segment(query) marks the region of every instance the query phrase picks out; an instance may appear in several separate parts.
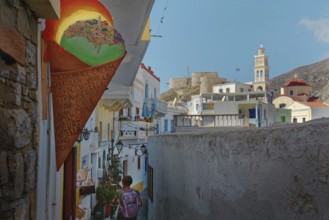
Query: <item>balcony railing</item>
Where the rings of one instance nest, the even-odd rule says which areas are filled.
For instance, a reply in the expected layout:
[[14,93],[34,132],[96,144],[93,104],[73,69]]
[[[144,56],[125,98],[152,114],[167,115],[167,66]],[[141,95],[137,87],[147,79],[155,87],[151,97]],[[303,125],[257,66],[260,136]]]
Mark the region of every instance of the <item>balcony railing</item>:
[[167,112],[167,103],[160,100],[156,98],[147,98],[145,99],[144,99],[142,116],[144,117],[148,117],[159,118],[164,117]]
[[141,121],[121,121],[120,139],[142,139],[155,134],[155,127],[154,123],[152,123]]
[[238,114],[231,114],[229,115],[175,115],[174,118],[175,127],[225,127],[244,126],[248,126],[249,124],[249,120],[242,115]]

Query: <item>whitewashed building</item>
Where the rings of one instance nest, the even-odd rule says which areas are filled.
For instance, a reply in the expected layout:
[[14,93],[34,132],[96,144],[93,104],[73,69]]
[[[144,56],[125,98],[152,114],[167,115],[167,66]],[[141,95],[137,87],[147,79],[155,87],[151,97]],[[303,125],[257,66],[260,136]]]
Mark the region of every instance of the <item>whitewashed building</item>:
[[302,123],[311,120],[325,117],[329,117],[329,105],[323,102],[317,97],[312,95],[312,86],[311,86],[302,80],[297,78],[297,74],[295,77],[287,82],[281,87],[280,91],[280,95],[273,100],[275,107],[281,109],[287,109],[291,111],[291,117],[289,122],[298,123]]
[[132,98],[133,102],[131,107],[122,109],[116,113],[115,118],[118,127],[116,129],[118,132],[117,141],[120,140],[123,144],[122,152],[118,155],[121,159],[123,170],[123,175],[130,175],[133,179],[133,187],[142,192],[147,186],[147,174],[148,156],[144,149],[148,144],[147,138],[152,135],[156,134],[158,131],[157,125],[161,119],[167,112],[167,107],[166,103],[159,100],[160,92],[160,80],[154,73],[151,68],[141,63],[132,86],[133,92]]
[[272,103],[273,95],[270,91],[269,83],[268,62],[268,58],[265,54],[265,49],[261,46],[258,50],[258,55],[255,56],[255,67],[254,82],[250,83],[243,83],[235,82],[213,85],[212,93],[202,93],[191,97],[191,105],[189,115],[176,117],[176,123],[178,127],[191,126],[216,127],[239,126],[266,127],[274,125],[274,106]]

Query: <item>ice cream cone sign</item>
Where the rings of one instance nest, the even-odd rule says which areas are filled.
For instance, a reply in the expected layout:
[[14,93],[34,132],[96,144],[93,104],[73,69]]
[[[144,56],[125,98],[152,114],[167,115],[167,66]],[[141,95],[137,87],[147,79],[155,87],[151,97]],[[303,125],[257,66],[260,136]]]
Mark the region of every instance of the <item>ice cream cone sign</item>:
[[109,84],[126,53],[124,42],[120,34],[115,30],[112,18],[110,13],[98,0],[61,0],[61,16],[59,20],[46,20],[46,26],[42,36],[46,44],[46,50],[44,56],[44,60],[49,63],[51,79],[51,89],[53,104],[54,127],[57,171],[61,166],[70,152],[74,144],[99,100]]

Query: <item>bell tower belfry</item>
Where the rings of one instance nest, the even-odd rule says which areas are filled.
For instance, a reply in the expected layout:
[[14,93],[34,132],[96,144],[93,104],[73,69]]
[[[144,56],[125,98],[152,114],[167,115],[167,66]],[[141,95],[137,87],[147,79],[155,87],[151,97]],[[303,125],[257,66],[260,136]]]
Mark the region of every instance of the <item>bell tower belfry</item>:
[[268,56],[265,55],[265,49],[262,44],[258,49],[258,54],[254,56],[255,60],[254,73],[254,84],[253,82],[254,87],[254,91],[268,91],[269,89],[270,82],[269,81],[269,73]]

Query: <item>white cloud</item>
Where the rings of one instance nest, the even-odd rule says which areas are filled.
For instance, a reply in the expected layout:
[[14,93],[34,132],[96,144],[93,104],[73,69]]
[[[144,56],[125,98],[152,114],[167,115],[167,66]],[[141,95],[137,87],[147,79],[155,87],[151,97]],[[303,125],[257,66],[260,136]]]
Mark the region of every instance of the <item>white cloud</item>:
[[321,42],[329,43],[329,19],[322,18],[317,20],[313,20],[308,18],[304,18],[300,21],[300,25],[301,24],[307,28],[309,30],[314,33],[315,37]]

